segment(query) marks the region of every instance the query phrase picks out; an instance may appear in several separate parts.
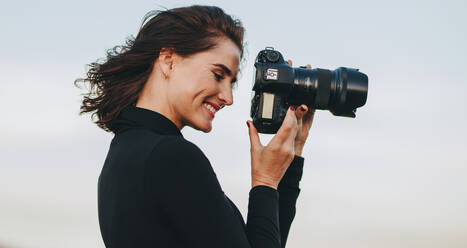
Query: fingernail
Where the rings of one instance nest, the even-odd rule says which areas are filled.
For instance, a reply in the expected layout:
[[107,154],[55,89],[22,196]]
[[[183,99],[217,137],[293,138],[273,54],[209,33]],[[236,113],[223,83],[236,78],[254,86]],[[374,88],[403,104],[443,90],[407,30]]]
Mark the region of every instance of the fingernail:
[[294,106],[290,106],[290,108],[293,112],[295,110]]

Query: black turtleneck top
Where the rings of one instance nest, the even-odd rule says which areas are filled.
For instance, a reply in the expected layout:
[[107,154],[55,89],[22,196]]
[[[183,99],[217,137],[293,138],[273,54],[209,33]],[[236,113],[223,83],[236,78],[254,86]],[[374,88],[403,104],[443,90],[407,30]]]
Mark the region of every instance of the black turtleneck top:
[[98,208],[101,233],[106,247],[159,247],[240,248],[285,247],[290,226],[295,215],[295,204],[300,191],[299,184],[302,174],[303,158],[296,156],[281,181],[277,190],[266,186],[257,186],[252,188],[249,194],[248,216],[246,224],[236,206],[223,192],[209,161],[198,147],[184,138],[177,127],[168,119],[157,112],[133,106],[127,106],[113,123],[115,134],[99,178],[98,187]]

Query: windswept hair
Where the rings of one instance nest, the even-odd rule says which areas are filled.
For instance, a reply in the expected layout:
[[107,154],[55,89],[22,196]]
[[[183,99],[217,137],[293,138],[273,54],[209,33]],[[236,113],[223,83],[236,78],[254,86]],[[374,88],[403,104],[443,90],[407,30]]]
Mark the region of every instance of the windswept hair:
[[217,38],[226,37],[230,39],[237,45],[241,52],[241,59],[243,55],[243,45],[244,29],[240,21],[227,14],[219,7],[194,5],[189,7],[176,8],[162,11],[152,11],[146,14],[136,38],[128,38],[124,45],[118,46],[108,50],[105,62],[95,62],[90,64],[86,77],[75,80],[75,86],[79,87],[77,83],[88,85],[89,92],[85,94],[80,109],[80,114],[91,113],[91,119],[97,116],[96,124],[106,131],[113,132],[112,122],[119,114],[122,109],[131,104],[135,104],[152,70],[154,62],[158,57],[162,48],[169,48],[179,55],[184,57],[213,48],[216,44]]

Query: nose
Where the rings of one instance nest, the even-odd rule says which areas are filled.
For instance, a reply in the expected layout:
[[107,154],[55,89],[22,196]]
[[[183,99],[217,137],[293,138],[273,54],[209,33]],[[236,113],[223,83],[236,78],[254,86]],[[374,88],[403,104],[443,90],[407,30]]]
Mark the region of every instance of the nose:
[[231,85],[228,83],[223,83],[222,86],[218,96],[223,105],[225,105],[229,106],[233,104],[233,97]]

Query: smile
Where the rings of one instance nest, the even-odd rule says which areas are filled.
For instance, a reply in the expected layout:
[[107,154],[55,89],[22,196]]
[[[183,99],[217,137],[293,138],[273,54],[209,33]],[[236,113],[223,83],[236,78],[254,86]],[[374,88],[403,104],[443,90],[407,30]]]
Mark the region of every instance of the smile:
[[203,107],[204,105],[206,109],[210,111],[209,112],[211,115],[211,117],[214,117],[215,113],[219,110],[217,109],[212,105],[209,103],[203,103]]

